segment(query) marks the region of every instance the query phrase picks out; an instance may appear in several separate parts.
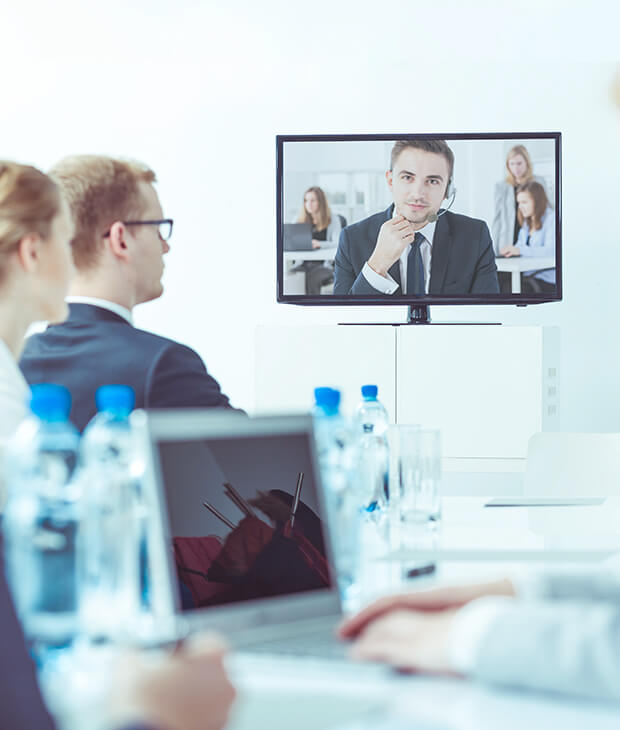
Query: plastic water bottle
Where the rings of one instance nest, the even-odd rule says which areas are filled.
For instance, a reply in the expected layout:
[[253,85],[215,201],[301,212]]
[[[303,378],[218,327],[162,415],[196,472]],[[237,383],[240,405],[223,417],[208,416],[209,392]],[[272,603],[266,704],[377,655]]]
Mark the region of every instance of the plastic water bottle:
[[384,436],[387,431],[389,423],[389,417],[386,409],[378,399],[378,385],[364,385],[361,387],[362,399],[357,408],[356,415],[356,419],[360,430],[365,433],[373,433],[378,436]]
[[387,411],[377,398],[379,388],[375,385],[365,385],[361,387],[362,399],[357,408],[355,418],[358,450],[359,454],[357,461],[359,469],[358,487],[363,500],[365,509],[369,512],[386,509],[389,502],[389,451],[387,434],[388,430],[389,420]]
[[79,492],[72,478],[77,461],[79,434],[68,418],[70,407],[70,394],[63,386],[45,384],[32,386],[31,416],[24,421],[6,448],[5,460],[8,494],[3,520],[7,573],[18,612],[23,622],[25,633],[32,645],[32,654],[42,667],[56,653],[70,646],[77,630],[78,591],[76,565],[76,543],[78,524]]
[[94,641],[119,640],[134,627],[140,611],[142,588],[141,566],[144,544],[144,514],[140,490],[140,474],[136,470],[137,456],[129,419],[135,400],[134,391],[127,385],[107,385],[99,388],[96,394],[98,412],[84,431],[80,452],[79,480],[83,486],[83,510],[80,528],[79,552],[80,582],[80,612],[83,632]]
[[354,607],[359,594],[359,557],[360,519],[359,500],[355,492],[353,482],[354,471],[351,429],[339,413],[340,391],[330,388],[322,387],[315,389],[314,425],[321,473],[328,512],[329,528],[334,554],[336,572],[341,599],[345,608]]

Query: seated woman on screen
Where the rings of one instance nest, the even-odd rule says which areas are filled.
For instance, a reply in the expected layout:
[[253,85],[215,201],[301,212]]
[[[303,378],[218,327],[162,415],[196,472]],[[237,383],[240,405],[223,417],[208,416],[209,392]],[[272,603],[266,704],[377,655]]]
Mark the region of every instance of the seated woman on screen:
[[[539,182],[531,181],[517,188],[518,220],[521,226],[515,245],[503,247],[499,253],[504,257],[520,256],[532,258],[555,257],[555,215],[549,204],[544,187]],[[535,268],[536,262],[532,261],[533,269],[522,272],[522,291],[526,293],[543,293],[555,291],[556,286],[555,268]]]
[[[312,227],[312,249],[329,248],[335,248],[338,244],[340,232],[347,222],[343,216],[332,214],[324,191],[319,186],[312,186],[305,191],[303,201],[303,207],[296,222],[303,223],[310,223]],[[331,283],[333,279],[333,265],[326,265],[326,261],[306,261],[294,270],[305,272],[306,278],[305,286],[306,294],[320,295],[321,286]]]
[[[507,153],[505,164],[507,174],[505,179],[495,183],[494,196],[494,216],[492,226],[492,238],[495,252],[498,256],[503,248],[516,244],[521,225],[518,219],[518,205],[516,199],[516,192],[518,187],[532,180],[544,185],[543,178],[534,174],[531,159],[526,147],[522,145],[515,145]],[[498,276],[501,293],[511,293],[511,276],[509,272],[499,272]]]

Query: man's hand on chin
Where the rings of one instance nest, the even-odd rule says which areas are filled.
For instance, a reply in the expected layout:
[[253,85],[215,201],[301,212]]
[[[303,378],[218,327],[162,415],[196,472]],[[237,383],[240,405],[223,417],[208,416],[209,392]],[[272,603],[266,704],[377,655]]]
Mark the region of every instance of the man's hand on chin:
[[415,233],[410,223],[401,214],[385,222],[381,227],[375,248],[368,262],[371,269],[381,276],[386,277],[389,269],[400,257],[407,246],[413,242]]
[[449,638],[454,616],[458,609],[448,609],[432,613],[407,610],[395,610],[382,616],[369,624],[364,628],[352,646],[351,653],[352,657],[359,660],[384,662],[396,668],[407,671],[437,674],[456,675],[450,661],[449,650]]

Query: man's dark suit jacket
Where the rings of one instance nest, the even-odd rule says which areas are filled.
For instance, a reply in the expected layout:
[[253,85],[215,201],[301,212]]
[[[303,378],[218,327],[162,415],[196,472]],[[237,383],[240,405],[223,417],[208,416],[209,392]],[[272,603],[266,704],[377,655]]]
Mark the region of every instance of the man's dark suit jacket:
[[61,324],[49,326],[45,331],[28,339],[19,365],[28,383],[58,383],[68,388],[72,397],[71,420],[81,432],[96,412],[95,393],[98,387],[105,384],[127,384],[133,388],[136,396],[136,408],[217,407],[231,408],[228,397],[222,393],[216,380],[208,374],[203,361],[195,351],[174,341],[134,327],[120,316],[106,309],[87,304],[71,303],[69,318]]
[[[437,220],[432,248],[429,295],[499,294],[497,272],[490,233],[484,221],[446,211]],[[381,226],[392,217],[394,205],[385,210],[344,228],[341,233],[335,260],[334,295],[376,295],[380,293],[363,277],[362,268],[374,250]],[[400,286],[400,266],[398,261],[389,269],[389,273]],[[399,288],[394,294],[403,294]]]

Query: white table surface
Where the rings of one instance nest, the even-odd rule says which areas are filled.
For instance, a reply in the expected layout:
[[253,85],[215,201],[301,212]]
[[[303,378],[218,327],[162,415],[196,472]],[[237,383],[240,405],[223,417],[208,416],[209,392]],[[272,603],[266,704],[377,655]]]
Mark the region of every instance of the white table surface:
[[512,293],[521,293],[521,286],[520,273],[524,271],[538,270],[555,268],[555,257],[524,257],[519,256],[507,258],[501,257],[496,257],[495,261],[498,272],[509,272],[512,274],[511,279],[511,285]]
[[445,497],[442,501],[442,519],[440,529],[435,533],[423,531],[419,540],[414,537],[408,539],[412,549],[406,547],[407,539],[397,535],[393,535],[390,556],[394,559],[435,555],[441,559],[474,561],[478,560],[564,562],[581,562],[600,561],[620,551],[620,497],[609,497],[600,505],[574,506],[500,507],[485,507],[487,497]]
[[337,247],[326,246],[319,249],[295,251],[284,251],[284,259],[285,263],[296,261],[315,261],[330,260],[334,259],[337,251]]
[[620,725],[620,705],[486,686],[464,680],[416,676],[404,676],[386,671],[381,678],[364,672],[365,667],[344,667],[341,663],[331,668],[324,662],[318,664],[310,660],[294,663],[263,658],[257,662],[240,660],[234,664],[233,677],[239,691],[239,699],[227,730],[328,730],[563,730],[617,730]]

